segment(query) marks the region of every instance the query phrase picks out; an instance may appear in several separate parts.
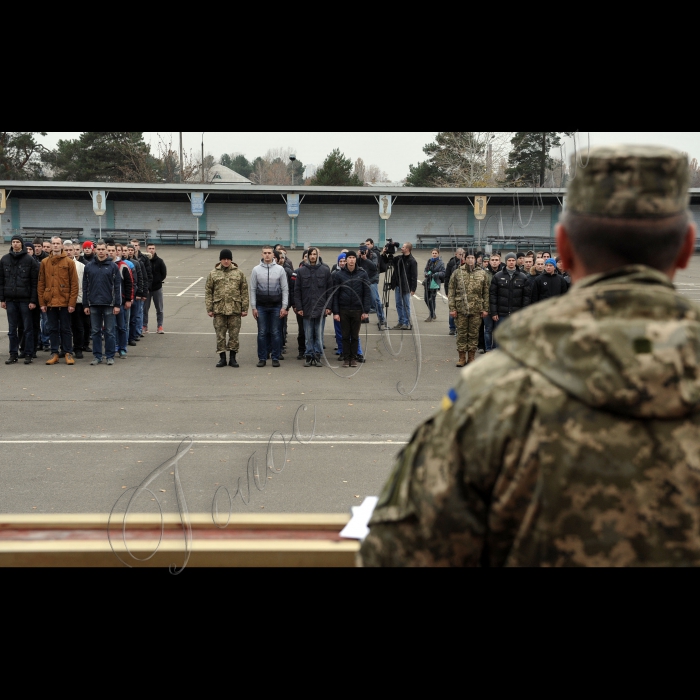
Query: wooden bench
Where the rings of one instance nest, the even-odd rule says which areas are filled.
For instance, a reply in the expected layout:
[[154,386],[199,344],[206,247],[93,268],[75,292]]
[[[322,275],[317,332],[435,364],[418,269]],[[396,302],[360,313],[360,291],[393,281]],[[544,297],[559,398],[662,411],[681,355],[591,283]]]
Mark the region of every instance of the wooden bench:
[[[151,229],[136,229],[114,228],[101,228],[101,234],[103,239],[112,238],[118,243],[126,243],[135,238],[145,245],[151,233]],[[92,228],[91,233],[96,241],[100,234],[100,228]]]
[[25,242],[32,241],[36,238],[41,238],[43,242],[49,240],[55,236],[60,236],[63,240],[67,239],[79,241],[84,230],[83,228],[59,227],[23,227],[19,230],[14,229],[10,233],[10,235],[20,234],[25,240]]
[[[186,243],[194,242],[197,238],[197,232],[193,230],[156,230],[161,243],[173,243],[177,244],[181,242]],[[216,231],[199,231],[199,240],[206,240],[210,243],[216,235]]]
[[[451,248],[456,248],[474,245],[474,239],[463,237],[456,237],[449,234],[418,234],[416,248],[439,248],[444,244]],[[430,246],[426,245],[430,242]]]

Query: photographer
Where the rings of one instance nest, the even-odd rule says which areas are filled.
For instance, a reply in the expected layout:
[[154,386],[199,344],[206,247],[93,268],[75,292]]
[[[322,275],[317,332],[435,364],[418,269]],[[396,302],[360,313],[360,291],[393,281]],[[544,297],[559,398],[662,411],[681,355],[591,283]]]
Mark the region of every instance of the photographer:
[[[367,246],[360,246],[358,253],[357,266],[364,270],[367,274],[369,279],[372,303],[376,310],[378,318],[378,326],[380,330],[385,323],[384,316],[378,292],[379,272],[378,267],[372,259],[370,251]],[[373,310],[374,309],[370,309],[370,314]],[[365,320],[368,324],[369,319]]]
[[417,262],[412,255],[412,244],[407,242],[401,246],[402,255],[394,258],[398,243],[394,243],[392,239],[388,239],[387,243],[382,251],[381,258],[387,272],[392,268],[390,288],[395,290],[396,307],[400,322],[392,329],[397,330],[411,330],[410,315],[410,297],[414,295],[417,287]]

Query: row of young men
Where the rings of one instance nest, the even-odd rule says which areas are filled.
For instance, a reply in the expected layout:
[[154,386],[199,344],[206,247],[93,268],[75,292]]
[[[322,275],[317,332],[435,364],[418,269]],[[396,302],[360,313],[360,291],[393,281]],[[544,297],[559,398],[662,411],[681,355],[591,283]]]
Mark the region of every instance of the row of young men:
[[[217,367],[238,367],[239,336],[242,317],[248,316],[248,304],[258,325],[257,345],[258,367],[265,367],[269,358],[273,367],[279,367],[286,347],[288,311],[290,307],[295,314],[299,328],[299,359],[305,359],[305,367],[320,366],[323,352],[323,337],[326,317],[333,315],[339,354],[343,357],[343,367],[354,367],[363,360],[359,338],[361,323],[368,320],[372,300],[369,275],[358,262],[358,254],[354,251],[343,252],[332,269],[324,263],[317,248],[311,247],[304,252],[302,263],[295,270],[281,245],[276,251],[272,246],[263,246],[261,263],[252,270],[249,287],[244,274],[232,260],[232,252],[227,249],[221,250],[219,263],[208,276],[205,287],[205,305],[208,315],[213,318],[217,339],[217,351],[220,357]],[[225,357],[227,349],[229,353],[228,364]]]
[[[51,356],[45,364],[55,364],[64,356],[66,364],[74,364],[74,358],[83,359],[83,351],[90,351],[89,338],[93,338],[93,366],[103,361],[102,342],[104,336],[107,364],[113,364],[115,353],[125,359],[128,346],[135,346],[147,329],[147,317],[150,300],[154,300],[158,315],[159,333],[162,333],[162,281],[166,273],[165,266],[155,252],[155,246],[146,254],[140,253],[138,240],[126,246],[116,245],[113,240],[83,243],[83,248],[69,240],[63,241],[57,236],[46,242],[38,240],[25,245],[21,235],[12,237],[10,252],[0,260],[0,300],[8,315],[10,352],[6,364],[13,364],[23,357],[24,363],[30,365],[38,350],[50,349]],[[99,264],[102,268],[93,270],[91,263]]]
[[[534,303],[567,293],[570,286],[570,278],[561,265],[561,261],[541,254],[537,257],[530,251],[526,254],[507,253],[505,263],[501,263],[500,254],[496,253],[479,261],[480,256],[457,249],[455,258],[450,261],[445,277],[450,315],[450,334],[457,334],[458,368],[474,361],[480,342],[480,334],[483,330],[483,348],[486,353],[498,347],[493,334],[499,324],[513,313]],[[433,259],[437,252],[433,250]]]

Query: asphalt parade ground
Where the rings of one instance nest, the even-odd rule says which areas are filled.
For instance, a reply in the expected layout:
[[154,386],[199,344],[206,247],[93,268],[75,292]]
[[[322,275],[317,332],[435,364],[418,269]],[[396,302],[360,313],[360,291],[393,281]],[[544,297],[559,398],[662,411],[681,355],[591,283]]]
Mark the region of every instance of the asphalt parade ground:
[[[165,334],[156,335],[155,308],[150,311],[150,333],[113,365],[90,366],[91,354],[71,365],[44,365],[50,354],[41,351],[32,364],[0,365],[2,416],[0,427],[0,513],[108,513],[124,493],[154,475],[147,492],[131,508],[137,512],[177,512],[175,470],[189,511],[211,513],[216,492],[218,511],[237,513],[347,513],[367,496],[378,495],[397,454],[420,422],[440,409],[440,400],[458,376],[455,338],[448,335],[448,302],[439,294],[436,322],[428,323],[421,285],[413,299],[416,332],[379,332],[374,314],[362,328],[361,341],[367,361],[356,369],[342,369],[336,358],[332,319],[325,324],[326,366],[305,368],[297,357],[297,319],[289,318],[289,350],[279,368],[257,368],[256,323],[251,314],[243,319],[237,368],[216,368],[215,334],[204,306],[204,286],[207,275],[218,261],[220,246],[202,250],[183,245],[158,247],[169,273],[164,285]],[[676,282],[679,291],[700,303],[700,259],[696,255],[689,269],[678,274]],[[234,260],[248,277],[260,258],[260,248],[233,248]],[[4,361],[7,356],[7,322],[4,312],[0,318]],[[415,251],[420,278],[431,251]],[[179,450],[185,452],[176,467],[157,470]],[[340,250],[321,249],[323,261],[332,265]],[[398,323],[393,296],[390,301],[389,326]],[[301,251],[288,251],[293,264],[299,264]]]

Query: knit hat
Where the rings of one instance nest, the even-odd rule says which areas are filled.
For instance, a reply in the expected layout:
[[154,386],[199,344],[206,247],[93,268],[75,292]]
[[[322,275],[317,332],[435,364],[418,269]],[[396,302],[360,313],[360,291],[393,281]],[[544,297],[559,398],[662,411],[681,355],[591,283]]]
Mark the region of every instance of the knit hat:
[[505,259],[506,263],[509,259],[513,259],[515,260],[517,259],[515,254],[511,252],[511,253],[506,254]]
[[355,251],[354,251],[351,250],[346,253],[346,258],[352,257],[357,258],[357,255]]
[[346,259],[347,256],[346,253],[341,253],[338,257],[338,261],[340,261],[342,259]]
[[94,248],[94,243],[91,241],[87,241],[82,244],[82,248],[83,250],[87,249],[91,249]]
[[24,245],[24,241],[21,235],[16,234],[12,236],[11,241],[18,240]]
[[555,266],[556,266],[556,261],[554,258],[550,258],[545,261],[545,264],[551,264]]
[[231,250],[227,249],[223,249],[220,253],[219,259],[220,261],[226,259],[228,260],[232,260],[232,254]]

